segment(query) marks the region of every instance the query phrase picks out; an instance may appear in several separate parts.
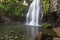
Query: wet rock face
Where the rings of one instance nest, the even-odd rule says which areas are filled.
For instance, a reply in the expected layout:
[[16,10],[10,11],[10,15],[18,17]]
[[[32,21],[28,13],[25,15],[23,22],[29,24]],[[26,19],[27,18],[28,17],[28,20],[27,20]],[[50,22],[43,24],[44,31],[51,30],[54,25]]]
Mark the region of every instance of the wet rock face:
[[60,40],[60,38],[53,38],[53,40]]
[[43,40],[53,40],[53,37],[52,36],[47,34],[43,34],[42,39]]
[[42,32],[41,32],[37,34],[35,38],[37,40],[41,40],[42,36]]
[[35,38],[37,40],[53,40],[53,37],[51,35],[45,34],[41,32],[37,34]]
[[57,11],[57,2],[58,4],[57,0],[51,0],[50,7],[50,12]]
[[60,0],[58,0],[58,12],[59,20],[58,18],[59,25],[60,27]]

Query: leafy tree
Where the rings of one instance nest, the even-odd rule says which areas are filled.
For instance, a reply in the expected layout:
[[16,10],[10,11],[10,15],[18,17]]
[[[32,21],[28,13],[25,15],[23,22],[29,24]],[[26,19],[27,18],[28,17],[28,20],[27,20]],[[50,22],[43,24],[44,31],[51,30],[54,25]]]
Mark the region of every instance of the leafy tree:
[[[27,12],[27,6],[25,6],[19,3],[23,1],[21,0],[3,0],[5,1],[1,1],[0,4],[0,11],[1,9],[0,13],[1,16],[6,16],[13,19],[18,19],[16,20],[24,18],[25,17],[21,15],[24,14]],[[1,13],[2,10],[4,12]],[[20,2],[17,2],[18,1]]]

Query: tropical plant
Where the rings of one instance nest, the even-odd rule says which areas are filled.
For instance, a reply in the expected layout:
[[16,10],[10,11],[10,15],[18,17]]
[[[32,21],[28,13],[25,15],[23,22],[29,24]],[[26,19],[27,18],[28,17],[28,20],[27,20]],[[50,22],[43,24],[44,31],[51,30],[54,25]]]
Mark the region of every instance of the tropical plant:
[[43,4],[44,12],[45,14],[49,12],[50,1],[52,0],[43,0]]
[[[0,12],[1,13],[0,15],[1,15],[1,16],[5,15],[5,16],[13,18],[11,19],[18,18],[19,19],[23,17],[22,14],[25,14],[27,11],[27,6],[25,6],[19,3],[23,1],[21,0],[20,1],[18,0],[20,2],[18,3],[17,4],[17,0],[3,0],[5,1],[0,1],[0,9],[1,10],[4,12],[2,13],[1,12],[1,11]],[[2,14],[3,14],[4,15],[2,15],[1,14]]]

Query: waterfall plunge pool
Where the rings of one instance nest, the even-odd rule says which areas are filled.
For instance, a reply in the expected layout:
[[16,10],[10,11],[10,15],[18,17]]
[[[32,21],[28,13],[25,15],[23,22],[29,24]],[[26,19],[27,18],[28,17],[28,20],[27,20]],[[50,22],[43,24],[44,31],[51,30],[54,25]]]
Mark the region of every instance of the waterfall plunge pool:
[[[12,39],[13,40],[30,40],[32,38],[33,40],[33,36],[35,36],[38,30],[37,27],[29,26],[27,26],[23,24],[0,24],[0,40],[8,40]],[[42,30],[41,26],[40,29],[39,27],[40,31]],[[32,30],[31,31],[31,29],[32,29]],[[33,30],[35,31],[32,31]]]

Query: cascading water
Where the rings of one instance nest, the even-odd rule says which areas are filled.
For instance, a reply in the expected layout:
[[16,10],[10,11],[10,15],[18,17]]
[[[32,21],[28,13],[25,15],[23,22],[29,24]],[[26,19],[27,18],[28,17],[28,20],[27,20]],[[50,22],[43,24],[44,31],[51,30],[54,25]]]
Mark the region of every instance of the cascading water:
[[27,12],[26,19],[26,24],[28,25],[37,26],[41,26],[42,22],[43,14],[42,4],[41,0],[34,0],[29,7],[28,14]]
[[42,0],[33,0],[33,1],[29,7],[28,14],[27,12],[26,19],[26,25],[30,25],[31,26],[27,27],[27,32],[30,36],[28,37],[31,38],[26,40],[34,40],[36,39],[32,36],[35,36],[38,32],[38,27],[41,27],[42,25],[43,13]]

